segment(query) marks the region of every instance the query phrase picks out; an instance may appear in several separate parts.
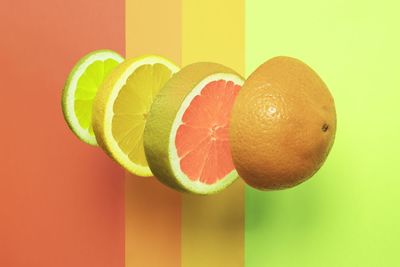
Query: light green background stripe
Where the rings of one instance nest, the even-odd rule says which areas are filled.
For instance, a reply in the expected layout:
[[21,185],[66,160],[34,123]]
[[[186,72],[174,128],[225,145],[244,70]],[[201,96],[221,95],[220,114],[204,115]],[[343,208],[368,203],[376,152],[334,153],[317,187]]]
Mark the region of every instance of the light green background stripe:
[[336,142],[326,163],[313,179],[294,189],[277,192],[261,192],[246,188],[245,267],[294,267],[400,266],[400,114],[400,6],[399,1],[291,0],[246,0],[246,70],[248,75],[263,61],[277,55],[288,55],[300,58],[313,67],[327,83],[335,98],[338,116],[338,126]]

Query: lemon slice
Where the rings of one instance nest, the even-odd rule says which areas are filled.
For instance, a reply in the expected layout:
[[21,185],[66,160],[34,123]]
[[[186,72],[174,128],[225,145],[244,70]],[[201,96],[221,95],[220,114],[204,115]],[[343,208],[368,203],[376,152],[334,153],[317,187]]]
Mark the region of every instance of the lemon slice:
[[97,92],[98,88],[105,78],[118,64],[124,60],[120,55],[113,51],[109,50],[99,50],[90,53],[83,57],[74,67],[68,77],[62,95],[62,108],[65,119],[68,125],[78,138],[90,145],[97,145],[92,126],[92,106],[93,100]]
[[149,167],[144,153],[143,134],[147,116],[154,98],[157,93],[179,68],[175,64],[164,58],[157,56],[150,55],[126,60],[112,71],[99,89],[94,101],[93,108],[93,128],[98,143],[105,151],[110,156],[117,162],[131,173],[141,176],[153,176]]

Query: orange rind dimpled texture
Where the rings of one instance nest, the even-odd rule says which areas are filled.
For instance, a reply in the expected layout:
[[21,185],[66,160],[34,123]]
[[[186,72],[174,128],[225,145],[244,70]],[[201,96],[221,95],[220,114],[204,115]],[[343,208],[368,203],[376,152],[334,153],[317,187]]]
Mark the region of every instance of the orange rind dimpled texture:
[[299,60],[288,57],[276,57],[263,64],[253,72],[244,84],[236,99],[231,118],[230,140],[234,164],[239,174],[249,185],[261,189],[281,189],[295,186],[310,177],[321,167],[329,152],[334,140],[336,128],[336,112],[333,98],[326,85],[312,69]]

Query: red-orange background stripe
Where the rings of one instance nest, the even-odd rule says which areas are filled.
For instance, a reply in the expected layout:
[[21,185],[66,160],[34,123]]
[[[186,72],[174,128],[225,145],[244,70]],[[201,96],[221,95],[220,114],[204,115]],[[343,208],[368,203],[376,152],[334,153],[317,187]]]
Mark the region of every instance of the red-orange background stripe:
[[76,61],[87,52],[97,49],[108,48],[124,54],[124,1],[120,0],[68,0],[15,1],[7,0],[0,3],[0,71],[1,75],[0,104],[1,135],[0,142],[0,266],[17,267],[73,266],[120,267],[124,266],[124,232],[123,171],[99,150],[82,143],[74,136],[63,121],[60,100],[61,92],[65,79]]

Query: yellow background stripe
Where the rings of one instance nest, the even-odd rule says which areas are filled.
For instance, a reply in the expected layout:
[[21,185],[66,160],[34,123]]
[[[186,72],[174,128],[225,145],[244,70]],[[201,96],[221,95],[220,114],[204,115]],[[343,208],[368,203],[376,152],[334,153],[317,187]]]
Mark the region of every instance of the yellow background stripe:
[[[162,185],[153,178],[147,178],[135,177],[127,173],[125,187],[125,266],[130,267],[179,267],[181,263],[181,200],[180,194]],[[126,57],[132,57],[145,54],[158,54],[168,58],[179,65],[181,61],[181,0],[164,1],[150,0],[143,1],[133,0],[126,0],[125,14],[126,28]]]
[[[186,194],[182,196],[182,267],[197,267],[244,266],[244,185],[240,180],[233,185],[217,195],[203,197]],[[232,68],[244,75],[244,0],[221,1],[209,0],[182,0],[182,66],[198,61],[210,61],[217,62]]]

